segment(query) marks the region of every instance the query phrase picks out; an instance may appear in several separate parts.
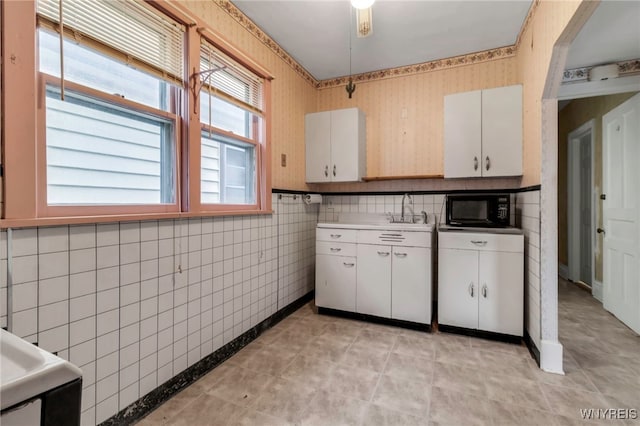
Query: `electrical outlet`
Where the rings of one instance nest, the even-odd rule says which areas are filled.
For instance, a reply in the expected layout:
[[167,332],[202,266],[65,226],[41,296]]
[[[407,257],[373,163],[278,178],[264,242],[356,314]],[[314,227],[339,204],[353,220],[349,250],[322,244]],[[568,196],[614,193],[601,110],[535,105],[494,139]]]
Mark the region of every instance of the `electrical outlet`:
[[287,159],[287,158],[286,154],[281,154],[281,165],[282,167],[286,167]]

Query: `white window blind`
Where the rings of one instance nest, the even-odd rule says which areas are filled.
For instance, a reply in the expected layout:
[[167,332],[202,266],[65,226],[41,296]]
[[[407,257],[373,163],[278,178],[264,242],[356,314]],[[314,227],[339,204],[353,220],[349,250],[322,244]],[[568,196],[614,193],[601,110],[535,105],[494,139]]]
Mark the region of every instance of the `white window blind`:
[[[260,115],[263,109],[263,80],[204,39],[201,39],[201,54],[200,69],[204,87],[212,92],[217,96]],[[204,72],[208,70],[216,70],[212,73]]]
[[140,0],[38,0],[37,11],[40,25],[46,25],[58,31],[59,17],[59,7],[62,2],[64,32],[70,32],[76,41],[98,47],[106,53],[118,57],[126,63],[146,69],[165,79],[182,81],[184,77],[184,49],[185,27]]

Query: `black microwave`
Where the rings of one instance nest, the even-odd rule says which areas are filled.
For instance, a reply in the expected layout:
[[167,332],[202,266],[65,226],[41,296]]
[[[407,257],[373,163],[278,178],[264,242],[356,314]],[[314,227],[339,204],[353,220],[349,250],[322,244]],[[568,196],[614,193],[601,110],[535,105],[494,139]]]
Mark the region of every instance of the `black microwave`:
[[510,194],[453,194],[446,197],[446,224],[452,226],[485,227],[507,227],[510,223]]

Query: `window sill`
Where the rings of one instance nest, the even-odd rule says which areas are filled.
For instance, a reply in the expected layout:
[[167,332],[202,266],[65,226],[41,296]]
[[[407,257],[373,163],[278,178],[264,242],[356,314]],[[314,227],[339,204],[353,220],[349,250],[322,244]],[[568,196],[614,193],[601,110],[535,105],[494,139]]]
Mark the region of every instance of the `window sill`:
[[268,215],[273,214],[272,210],[267,211],[263,210],[230,210],[226,211],[202,212],[162,213],[127,214],[117,215],[97,215],[87,216],[34,218],[24,219],[0,219],[0,229],[15,228],[21,228],[43,226],[68,225],[94,223],[125,222],[183,218],[204,217],[237,216],[244,215]]

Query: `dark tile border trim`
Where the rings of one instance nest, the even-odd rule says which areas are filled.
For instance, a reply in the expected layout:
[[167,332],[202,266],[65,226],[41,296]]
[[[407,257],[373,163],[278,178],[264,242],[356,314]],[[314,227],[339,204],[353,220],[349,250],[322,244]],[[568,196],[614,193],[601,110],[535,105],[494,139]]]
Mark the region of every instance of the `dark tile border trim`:
[[143,418],[173,396],[209,372],[236,353],[267,330],[275,325],[314,298],[313,290],[270,316],[243,334],[172,378],[162,385],[125,408],[99,425],[104,426],[129,425]]
[[408,321],[386,318],[365,314],[318,307],[318,314],[332,315],[350,319],[365,321],[385,325],[390,325],[427,332],[431,332],[432,328],[431,324],[425,324]]
[[523,338],[525,343],[528,348],[530,353],[536,362],[539,368],[540,366],[540,353],[534,342],[531,338],[527,331],[525,329],[524,333],[524,337]]
[[453,326],[438,324],[438,331],[459,334],[487,339],[500,341],[508,343],[518,344],[518,345],[522,344],[523,338],[519,336],[516,336],[499,333],[464,328]]
[[495,189],[488,190],[484,189],[466,189],[460,190],[438,191],[396,191],[356,192],[327,192],[305,191],[278,189],[272,189],[272,193],[303,194],[319,194],[323,196],[369,196],[392,195],[402,195],[406,193],[418,195],[426,195],[455,194],[459,193],[470,194],[510,193],[518,193],[536,191],[541,190],[541,185],[535,185],[521,188]]

